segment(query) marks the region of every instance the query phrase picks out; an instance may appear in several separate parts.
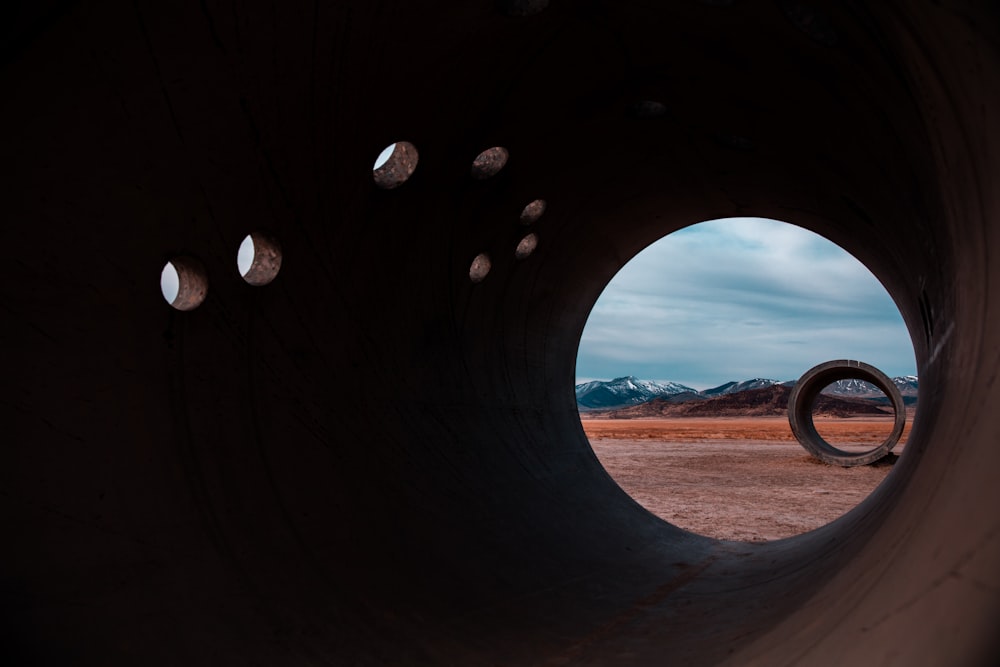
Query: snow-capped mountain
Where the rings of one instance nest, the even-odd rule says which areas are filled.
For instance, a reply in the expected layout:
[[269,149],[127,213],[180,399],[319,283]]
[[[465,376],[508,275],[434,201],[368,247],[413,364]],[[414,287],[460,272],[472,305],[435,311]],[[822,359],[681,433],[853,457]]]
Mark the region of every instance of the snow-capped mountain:
[[[782,382],[777,380],[762,378],[728,382],[713,388],[699,391],[678,383],[640,380],[631,375],[608,381],[594,381],[578,385],[575,389],[578,407],[582,410],[607,410],[637,405],[655,399],[666,399],[673,403],[697,401],[780,385],[789,388],[795,386],[796,380]],[[835,382],[821,393],[849,398],[870,399],[885,403],[888,399],[873,385],[857,379],[848,379]],[[914,376],[900,376],[892,379],[908,405],[915,403],[918,390],[918,378]]]
[[[872,384],[858,379],[847,379],[837,381],[823,390],[824,394],[843,396],[849,396],[861,398],[874,398],[883,396],[882,392]],[[916,397],[918,392],[918,378],[914,376],[899,376],[891,379],[903,397]]]
[[658,397],[670,396],[686,392],[699,393],[694,389],[675,382],[659,382],[640,380],[631,375],[607,381],[594,381],[575,386],[575,390],[578,407],[582,409],[607,409],[639,404]]
[[[708,397],[701,396],[701,400],[675,402],[675,397],[659,398],[637,405],[611,410],[601,415],[616,419],[671,417],[750,417],[787,415],[788,401],[792,390],[783,383],[776,383],[766,387]],[[884,416],[891,413],[891,408],[871,399],[823,395],[818,397],[813,406],[813,415],[842,418],[853,416]]]
[[917,395],[919,384],[918,377],[914,375],[908,375],[891,378],[897,387],[904,396]]
[[721,395],[737,393],[753,389],[759,389],[769,387],[776,385],[783,384],[781,381],[763,378],[756,378],[748,380],[728,382],[720,386],[705,390],[701,392],[704,396],[712,397]]

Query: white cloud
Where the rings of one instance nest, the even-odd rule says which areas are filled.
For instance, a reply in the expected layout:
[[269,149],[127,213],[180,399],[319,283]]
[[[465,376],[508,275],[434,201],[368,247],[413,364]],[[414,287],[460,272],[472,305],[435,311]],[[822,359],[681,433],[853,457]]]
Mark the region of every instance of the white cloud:
[[879,282],[861,263],[827,239],[792,225],[771,220],[742,218],[705,222],[674,233],[641,252],[617,274],[593,308],[582,338],[577,363],[577,376],[603,378],[631,374],[650,379],[673,380],[700,387],[753,376],[793,379],[817,363],[836,358],[858,358],[873,364],[891,375],[914,374],[913,350],[899,312]]

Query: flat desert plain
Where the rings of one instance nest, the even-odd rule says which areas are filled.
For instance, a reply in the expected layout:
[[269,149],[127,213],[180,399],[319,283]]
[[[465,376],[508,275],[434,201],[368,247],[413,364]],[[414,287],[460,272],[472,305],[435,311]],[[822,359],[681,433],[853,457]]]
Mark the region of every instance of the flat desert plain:
[[[648,419],[591,419],[583,415],[581,421],[597,456],[616,482],[648,511],[686,530],[721,539],[745,541],[768,541],[792,536],[823,526],[856,506],[884,480],[892,468],[891,456],[873,465],[848,468],[827,465],[810,456],[793,437],[786,417],[739,417]],[[817,429],[830,444],[848,451],[863,451],[875,447],[892,429],[892,417],[815,419]],[[902,454],[912,418],[909,414],[905,431],[892,453]]]

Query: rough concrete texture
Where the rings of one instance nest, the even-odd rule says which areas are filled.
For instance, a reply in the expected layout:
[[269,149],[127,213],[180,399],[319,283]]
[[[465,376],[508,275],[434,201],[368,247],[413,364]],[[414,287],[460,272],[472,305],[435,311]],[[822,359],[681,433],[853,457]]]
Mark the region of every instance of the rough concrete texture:
[[170,262],[177,274],[177,294],[170,303],[175,308],[182,311],[192,310],[201,305],[206,297],[208,289],[208,278],[203,264],[198,259],[188,256],[173,257]]
[[474,159],[471,169],[471,176],[478,180],[484,180],[496,175],[506,164],[509,157],[508,151],[502,147],[493,147],[483,151]]
[[260,286],[268,284],[275,278],[280,270],[282,257],[279,241],[268,233],[262,232],[253,232],[250,237],[254,247],[254,253],[251,265],[243,278],[249,285]]
[[538,199],[532,201],[525,206],[520,215],[520,220],[522,224],[527,225],[534,223],[544,214],[546,207],[546,201]]
[[[4,457],[0,472],[4,664],[294,665],[984,664],[996,658],[1000,608],[1000,412],[1000,260],[1000,38],[994,2],[809,2],[810,14],[765,2],[560,1],[531,16],[509,16],[493,2],[336,2],[95,2],[15,4],[3,26],[4,238],[2,313]],[[921,409],[904,454],[875,494],[843,518],[810,534],[762,545],[735,545],[689,534],[649,514],[620,490],[599,465],[577,420],[573,391],[575,351],[589,310],[613,274],[645,245],[691,222],[733,215],[769,216],[807,227],[843,246],[872,269],[895,299],[912,334],[921,382]],[[163,263],[181,254],[201,260],[211,287],[199,308],[182,313],[164,303],[156,285]],[[258,228],[270,230],[282,246],[282,271],[269,286],[249,287],[231,266],[241,239]],[[420,150],[419,169],[392,191],[373,183],[372,159],[401,137]],[[524,203],[542,196],[550,206],[533,228],[544,242],[524,261],[514,258]],[[499,177],[476,183],[468,162],[484,146],[505,146],[514,157]],[[481,251],[494,258],[482,283],[469,281],[470,262]],[[664,113],[641,119],[632,111],[643,100],[664,104]]]
[[407,181],[417,167],[419,156],[417,149],[413,144],[407,141],[400,141],[393,144],[394,148],[387,160],[372,172],[376,185],[385,189],[395,189]]

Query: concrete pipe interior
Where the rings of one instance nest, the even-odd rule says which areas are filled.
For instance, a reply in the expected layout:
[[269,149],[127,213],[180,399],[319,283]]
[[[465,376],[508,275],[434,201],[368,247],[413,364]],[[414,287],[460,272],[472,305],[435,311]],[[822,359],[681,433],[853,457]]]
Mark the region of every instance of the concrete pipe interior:
[[[987,2],[521,2],[385,3],[127,2],[15,3],[3,27],[4,202],[3,340],[3,651],[6,664],[459,664],[463,665],[836,664],[986,664],[996,657],[1000,598],[999,384],[1000,92],[997,9]],[[725,543],[689,534],[650,516],[617,488],[597,463],[577,420],[572,388],[576,347],[590,307],[612,275],[638,250],[689,221],[739,215],[770,216],[813,229],[869,265],[893,296],[912,335],[921,383],[921,408],[904,457],[874,496],[843,518],[810,534],[762,545]],[[281,270],[269,285],[249,286],[233,265],[241,240],[264,229],[281,248]],[[159,294],[160,271],[179,256],[203,268],[208,292],[193,310],[172,309]],[[376,185],[371,164],[390,143],[410,142],[393,180]],[[508,152],[502,170],[480,181],[469,173],[473,160],[489,146]],[[525,227],[521,212],[542,199],[545,213]],[[469,267],[481,255],[490,269],[476,283]],[[514,253],[530,231],[532,252]]]

